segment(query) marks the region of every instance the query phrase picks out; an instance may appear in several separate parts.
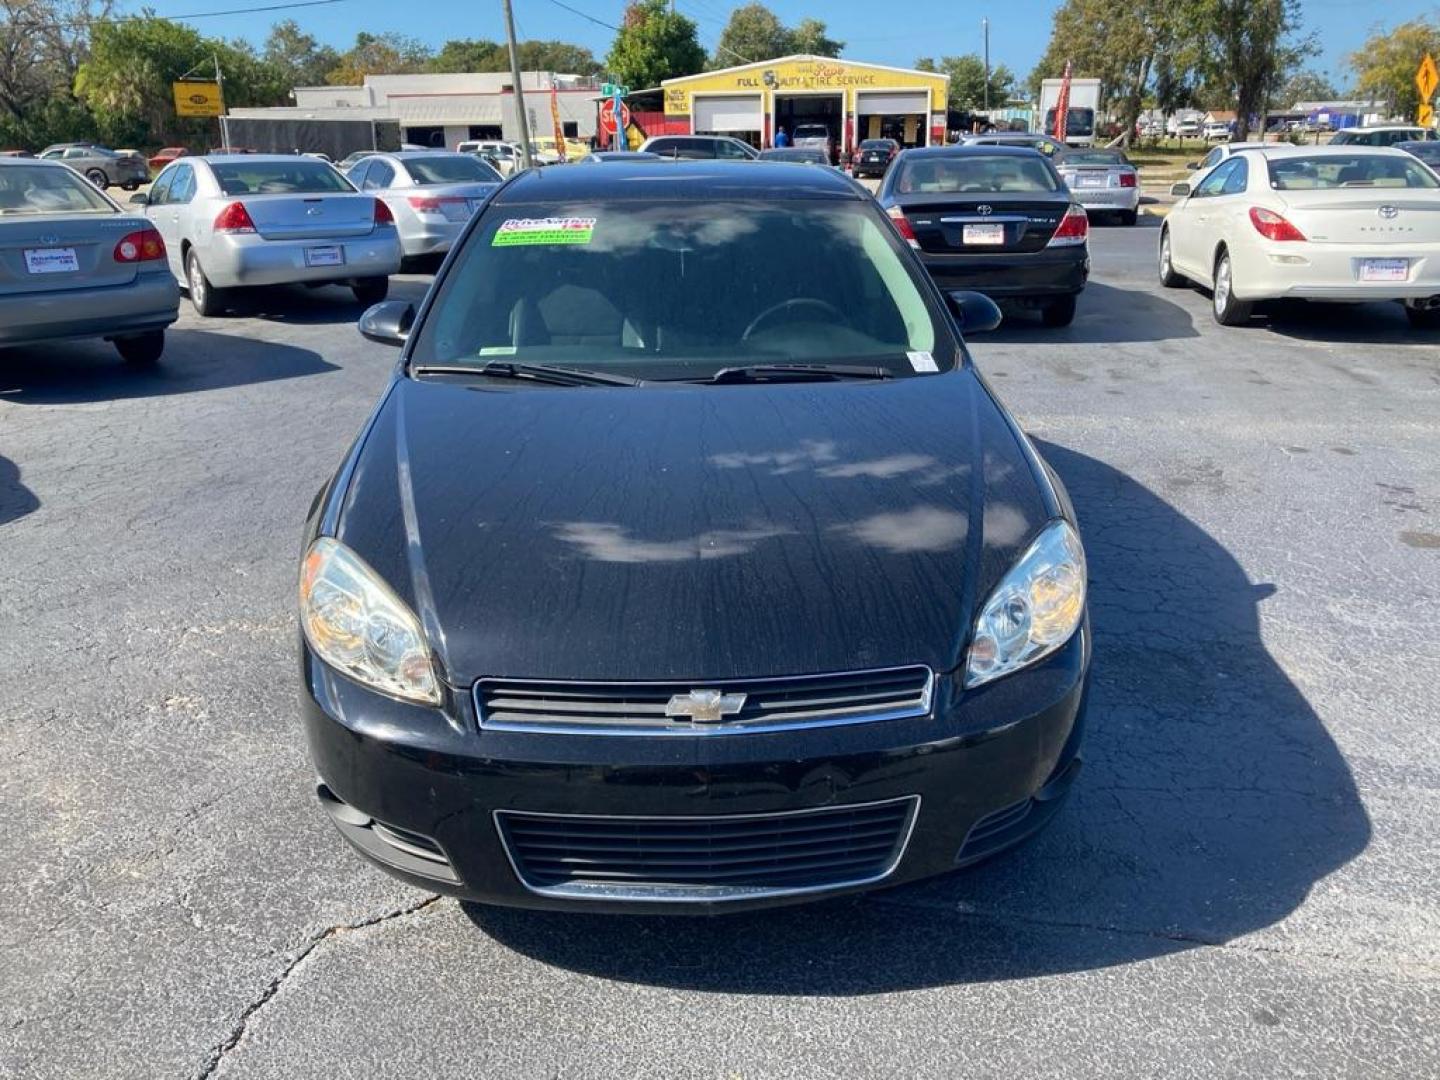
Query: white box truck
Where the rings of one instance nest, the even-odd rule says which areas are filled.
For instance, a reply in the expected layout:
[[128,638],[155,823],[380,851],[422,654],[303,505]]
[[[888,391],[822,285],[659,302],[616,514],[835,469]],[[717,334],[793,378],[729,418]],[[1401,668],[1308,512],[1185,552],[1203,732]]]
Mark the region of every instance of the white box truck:
[[[1091,146],[1095,145],[1097,116],[1100,100],[1100,78],[1072,78],[1065,141],[1070,146]],[[1055,110],[1063,79],[1043,79],[1038,114],[1042,133],[1054,137],[1056,128]]]

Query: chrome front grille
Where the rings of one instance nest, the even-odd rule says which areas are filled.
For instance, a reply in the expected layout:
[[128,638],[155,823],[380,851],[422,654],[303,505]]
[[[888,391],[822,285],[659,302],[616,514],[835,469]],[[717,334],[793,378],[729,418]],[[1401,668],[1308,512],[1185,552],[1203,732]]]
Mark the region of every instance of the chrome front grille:
[[481,729],[532,732],[637,735],[707,735],[779,731],[793,728],[862,723],[928,715],[935,677],[927,666],[905,667],[835,674],[756,679],[625,682],[482,679],[474,686]]
[[505,850],[520,881],[534,893],[572,898],[677,901],[741,899],[818,891],[872,883],[891,875],[903,855],[920,805],[918,795],[884,801],[764,814],[692,816],[594,816],[495,811],[495,819]]

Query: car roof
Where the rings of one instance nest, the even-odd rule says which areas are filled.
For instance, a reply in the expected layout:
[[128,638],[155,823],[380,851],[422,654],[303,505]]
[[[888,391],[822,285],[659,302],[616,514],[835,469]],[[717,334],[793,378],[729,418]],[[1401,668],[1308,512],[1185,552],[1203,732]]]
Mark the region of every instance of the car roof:
[[69,167],[60,162],[36,158],[6,157],[0,157],[0,168],[34,167],[47,168],[59,168],[68,169]]
[[1391,124],[1369,125],[1339,129],[1346,132],[1362,132],[1408,130],[1426,130],[1421,124],[1393,123]]
[[1033,157],[1044,159],[1044,155],[1032,146],[1015,143],[970,143],[939,146],[917,147],[902,151],[902,156],[906,158],[988,156],[1002,156],[1026,158]]
[[1392,156],[1410,156],[1404,151],[1389,147],[1344,144],[1340,145],[1326,145],[1317,146],[1269,145],[1262,147],[1253,148],[1252,152],[1258,153],[1268,158],[1275,157],[1279,158],[1298,156],[1338,156],[1350,157],[1358,153]]
[[320,160],[303,154],[216,154],[194,155],[187,160],[200,160],[212,163],[243,163],[252,164],[313,162]]
[[498,203],[561,202],[591,199],[642,198],[702,202],[714,199],[793,198],[868,200],[870,194],[836,170],[800,169],[782,162],[639,161],[619,161],[605,170],[551,169],[525,171],[508,182],[495,197]]

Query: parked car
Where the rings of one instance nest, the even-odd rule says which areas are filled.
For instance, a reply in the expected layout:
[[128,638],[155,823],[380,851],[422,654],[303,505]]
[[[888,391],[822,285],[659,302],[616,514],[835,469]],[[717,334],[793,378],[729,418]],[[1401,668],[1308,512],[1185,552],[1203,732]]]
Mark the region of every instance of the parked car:
[[995,132],[965,137],[961,145],[967,146],[994,146],[1032,149],[1048,157],[1053,157],[1064,149],[1063,145],[1044,135],[1001,132]]
[[861,140],[852,161],[852,175],[858,178],[872,176],[883,177],[893,160],[901,151],[901,146],[896,140],[887,138]]
[[1230,122],[1220,121],[1208,121],[1204,124],[1203,135],[1207,141],[1229,140],[1233,131]]
[[640,150],[671,159],[704,160],[711,159],[752,161],[758,158],[758,151],[743,141],[727,136],[691,135],[687,136],[663,135],[648,138],[641,146]]
[[339,161],[335,163],[335,167],[342,172],[347,172],[356,163],[363,158],[370,156],[378,151],[373,150],[362,150],[349,153]]
[[24,158],[29,159],[35,156],[29,152],[21,149],[6,149],[0,151],[0,157],[15,158]]
[[456,145],[457,152],[473,154],[481,157],[504,176],[509,176],[523,167],[523,157],[520,146],[500,140],[465,140]]
[[1263,148],[1268,144],[1261,142],[1251,142],[1231,143],[1227,142],[1210,148],[1203,158],[1194,162],[1187,162],[1184,168],[1197,172],[1196,180],[1211,169],[1234,154],[1244,149]]
[[793,147],[768,148],[759,152],[759,160],[815,165],[830,166],[831,161],[824,151],[816,147]]
[[[532,159],[538,164],[550,165],[560,163],[560,143],[553,137],[534,137],[531,142]],[[564,161],[568,163],[577,162],[590,153],[590,145],[577,139],[565,138],[563,142],[565,153]]]
[[147,160],[147,166],[153,173],[157,173],[173,161],[181,157],[190,156],[190,151],[184,147],[167,147],[158,151]]
[[1167,128],[1171,134],[1183,138],[1200,136],[1202,129],[1200,118],[1195,117],[1177,118],[1172,117]]
[[1194,185],[1178,184],[1172,190],[1179,200],[1164,221],[1159,242],[1159,275],[1164,286],[1176,287],[1192,282],[1213,290],[1213,316],[1223,325],[1238,326],[1249,322],[1259,301],[1283,298],[1363,302],[1394,299],[1403,302],[1411,323],[1418,328],[1440,328],[1440,177],[1406,152],[1390,148],[1329,146],[1251,149],[1233,156]]
[[1064,327],[1074,320],[1077,299],[1089,275],[1088,220],[1085,209],[1076,201],[1049,159],[1029,148],[967,144],[962,146],[919,148],[904,150],[886,175],[876,197],[901,234],[919,254],[921,261],[942,288],[970,288],[1038,310],[1046,327]]
[[354,164],[346,175],[360,191],[374,194],[387,204],[395,220],[404,256],[409,258],[446,253],[480,204],[504,180],[497,171],[474,154],[431,151],[372,155]]
[[837,159],[836,153],[837,141],[829,126],[823,123],[796,123],[790,137],[790,146],[796,148],[810,148],[819,150],[825,155],[828,162],[834,164]]
[[999,322],[995,304],[972,292],[942,296],[867,194],[833,170],[764,163],[718,173],[711,163],[653,163],[523,174],[489,201],[439,274],[421,313],[399,299],[367,311],[360,332],[405,348],[380,403],[311,511],[300,575],[302,712],[321,805],[344,838],[375,864],[422,887],[493,904],[600,911],[721,911],[792,902],[918,879],[980,860],[1044,827],[1076,779],[1090,658],[1084,554],[1066,492],[975,370],[955,323],[977,332]]
[[188,293],[196,312],[205,317],[221,314],[238,288],[291,283],[349,285],[360,303],[374,303],[388,295],[388,276],[400,270],[401,248],[392,212],[382,199],[359,192],[334,166],[298,154],[186,157],[170,164],[146,193],[131,197],[164,239],[171,271]]
[[1066,149],[1055,157],[1054,166],[1074,199],[1090,213],[1112,213],[1123,225],[1134,226],[1137,220],[1140,195],[1137,170],[1122,151],[1098,149]]
[[143,216],[126,212],[96,188],[59,162],[18,159],[0,159],[0,346],[26,345],[70,338],[103,338],[112,342],[124,360],[135,365],[152,365],[163,354],[165,330],[178,316],[178,288],[166,268],[164,242]]
[[1404,141],[1393,144],[1394,148],[1401,150],[1408,153],[1424,162],[1433,169],[1440,169],[1440,140],[1430,140],[1426,141]]
[[1329,141],[1328,145],[1337,146],[1359,146],[1388,147],[1400,142],[1436,140],[1437,135],[1434,129],[1412,125],[1375,125],[1365,127],[1347,128],[1336,133]]
[[144,158],[137,153],[122,154],[104,147],[87,143],[52,144],[40,153],[39,159],[59,161],[80,173],[102,190],[113,184],[132,192],[150,179],[149,168]]
[[666,160],[657,154],[639,151],[593,151],[580,160],[587,163],[592,163],[648,161],[659,161]]

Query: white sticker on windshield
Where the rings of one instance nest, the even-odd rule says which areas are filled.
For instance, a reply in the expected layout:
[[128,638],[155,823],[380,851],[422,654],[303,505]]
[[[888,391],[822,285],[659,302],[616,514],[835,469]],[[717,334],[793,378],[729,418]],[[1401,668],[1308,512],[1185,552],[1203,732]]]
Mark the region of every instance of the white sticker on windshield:
[[938,372],[938,367],[929,351],[911,351],[906,354],[914,370],[918,372]]
[[556,217],[508,219],[502,223],[492,239],[492,246],[589,244],[592,240],[596,219],[592,217]]

